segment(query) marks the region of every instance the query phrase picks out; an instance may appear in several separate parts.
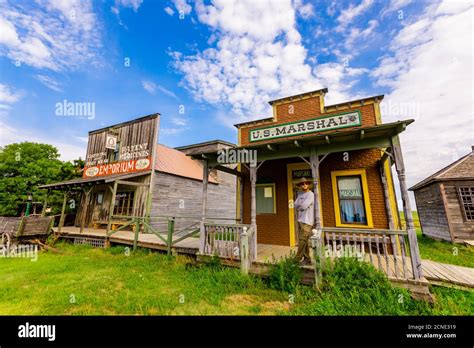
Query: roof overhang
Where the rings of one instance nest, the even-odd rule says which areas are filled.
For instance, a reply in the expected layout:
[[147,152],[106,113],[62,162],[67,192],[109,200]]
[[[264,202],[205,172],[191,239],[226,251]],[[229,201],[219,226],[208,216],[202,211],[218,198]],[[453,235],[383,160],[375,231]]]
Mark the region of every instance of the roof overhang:
[[94,178],[81,178],[60,182],[42,185],[38,187],[41,189],[57,190],[72,189],[80,189],[84,187],[87,187],[101,184],[105,184],[117,181],[141,176],[150,174],[152,171],[145,171],[137,173],[130,174],[126,174],[105,176]]
[[[269,160],[301,156],[305,157],[315,153],[322,155],[335,152],[348,151],[371,148],[386,148],[391,146],[391,138],[404,131],[414,120],[410,119],[400,121],[367,127],[360,127],[349,130],[343,130],[326,132],[312,136],[290,136],[283,139],[270,140],[260,143],[251,144],[246,146],[236,147],[232,150],[257,150],[258,161],[265,160]],[[211,166],[226,164],[231,164],[217,160],[220,153],[216,152],[203,153],[190,155],[193,159],[207,160]]]

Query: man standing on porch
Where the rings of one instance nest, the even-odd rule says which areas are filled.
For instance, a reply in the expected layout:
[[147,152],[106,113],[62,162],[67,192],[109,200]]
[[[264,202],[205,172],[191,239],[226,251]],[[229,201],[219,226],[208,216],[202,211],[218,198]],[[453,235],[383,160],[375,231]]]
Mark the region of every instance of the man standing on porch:
[[301,188],[302,192],[299,193],[294,205],[294,207],[298,214],[297,220],[298,224],[298,248],[296,258],[303,265],[307,265],[311,264],[311,260],[309,250],[309,240],[314,222],[314,195],[310,188],[311,182],[305,178],[303,178],[298,182],[297,186]]

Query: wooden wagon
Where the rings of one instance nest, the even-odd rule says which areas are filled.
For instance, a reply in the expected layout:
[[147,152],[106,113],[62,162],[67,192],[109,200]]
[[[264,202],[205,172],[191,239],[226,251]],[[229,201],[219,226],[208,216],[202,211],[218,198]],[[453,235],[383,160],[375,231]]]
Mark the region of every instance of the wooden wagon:
[[54,219],[53,217],[29,216],[31,217],[0,217],[0,249],[8,251],[12,245],[21,244],[32,244],[30,243],[39,244],[44,243],[52,230]]

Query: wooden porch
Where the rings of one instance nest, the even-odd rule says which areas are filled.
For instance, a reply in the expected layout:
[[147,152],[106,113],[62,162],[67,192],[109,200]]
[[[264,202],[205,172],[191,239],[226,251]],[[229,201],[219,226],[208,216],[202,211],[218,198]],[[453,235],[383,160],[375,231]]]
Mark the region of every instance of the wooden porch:
[[[474,269],[466,267],[445,264],[429,260],[422,260],[424,278],[420,282],[443,286],[450,286],[474,289]],[[403,261],[393,255],[388,255],[386,259],[381,255],[371,254],[367,251],[364,256],[364,261],[371,263],[385,273],[391,281],[397,284],[408,284],[414,282],[413,271],[410,261],[406,263],[406,272],[404,277]],[[257,255],[250,268],[250,273],[261,273],[262,267],[264,268],[275,259],[279,259],[289,254],[296,249],[288,246],[262,244],[257,244]],[[76,240],[78,243],[87,242],[93,240],[105,242],[107,236],[106,229],[85,228],[81,234],[79,227],[64,226],[61,231],[61,238]],[[176,243],[172,248],[172,252],[176,254],[195,255],[199,253],[200,238],[190,237]],[[167,251],[166,243],[154,234],[150,233],[138,233],[138,246],[154,250]],[[134,232],[122,230],[110,235],[109,241],[115,244],[133,246],[135,237]],[[308,274],[308,279],[312,280],[314,272],[314,265],[309,266],[302,266]],[[238,266],[238,260],[233,265]],[[57,234],[57,228],[53,229]]]

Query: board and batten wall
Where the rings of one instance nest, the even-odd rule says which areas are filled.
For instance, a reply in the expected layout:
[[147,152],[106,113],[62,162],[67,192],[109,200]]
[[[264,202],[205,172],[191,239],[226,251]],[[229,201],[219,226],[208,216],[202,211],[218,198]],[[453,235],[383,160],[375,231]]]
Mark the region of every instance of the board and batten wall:
[[448,223],[445,212],[442,194],[440,188],[439,183],[436,182],[419,189],[414,192],[415,196],[416,204],[419,217],[423,233],[425,235],[438,239],[447,240],[451,240]]
[[434,238],[449,241],[454,241],[457,239],[474,239],[474,222],[466,221],[464,216],[464,212],[458,194],[458,187],[463,186],[474,186],[474,181],[451,181],[435,182],[414,191],[418,212],[423,234]]
[[474,187],[474,180],[468,180],[464,181],[458,180],[456,181],[445,181],[440,184],[441,189],[443,190],[445,201],[445,207],[448,223],[454,240],[459,239],[474,239],[474,221],[466,221],[458,192],[459,187]]
[[[202,212],[202,181],[178,176],[176,175],[155,171],[154,186],[152,196],[151,225],[161,231],[166,231],[167,219],[159,216],[175,216],[175,230],[184,227],[194,221],[200,220]],[[207,217],[217,222],[226,223],[236,223],[236,178],[234,175],[219,171],[211,170],[210,173],[216,180],[218,184],[208,183],[207,210]]]

